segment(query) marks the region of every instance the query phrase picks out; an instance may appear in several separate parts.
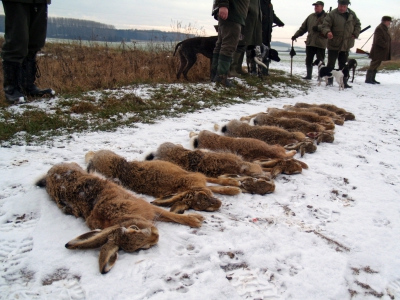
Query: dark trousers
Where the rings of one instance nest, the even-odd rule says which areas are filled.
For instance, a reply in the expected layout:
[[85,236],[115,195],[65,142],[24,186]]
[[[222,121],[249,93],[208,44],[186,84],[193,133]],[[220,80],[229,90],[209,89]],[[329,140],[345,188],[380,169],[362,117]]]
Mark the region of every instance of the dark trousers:
[[333,69],[335,68],[336,60],[338,60],[339,69],[342,70],[345,65],[347,61],[349,54],[349,53],[350,52],[346,51],[328,50],[328,60],[327,67],[329,67]]
[[46,37],[47,25],[47,4],[41,3],[35,4],[31,4],[15,2],[2,1],[5,14],[5,42],[2,49],[1,56],[4,61],[16,62],[20,63],[27,57],[34,58],[37,52],[44,46]]
[[371,60],[370,65],[368,70],[371,71],[377,71],[377,70],[381,64],[382,62],[383,61]]
[[312,66],[312,64],[314,60],[314,56],[316,56],[317,59],[321,61],[324,61],[325,57],[325,49],[311,46],[306,46],[306,59],[305,61],[307,66]]
[[232,57],[236,49],[239,42],[241,30],[241,24],[225,20],[219,20],[218,27],[218,39],[215,47],[213,53],[223,55],[228,57]]

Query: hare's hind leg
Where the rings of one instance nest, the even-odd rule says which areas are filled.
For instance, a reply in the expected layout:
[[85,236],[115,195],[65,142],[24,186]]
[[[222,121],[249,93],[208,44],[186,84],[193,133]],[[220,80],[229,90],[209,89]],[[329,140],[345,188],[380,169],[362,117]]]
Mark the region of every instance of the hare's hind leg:
[[201,227],[203,219],[205,218],[201,215],[199,214],[178,214],[164,210],[164,209],[156,207],[154,207],[155,215],[156,213],[155,220],[156,221],[172,222],[177,223],[195,228]]
[[207,188],[208,188],[214,193],[226,195],[236,195],[241,193],[241,189],[239,187],[227,186],[207,186]]

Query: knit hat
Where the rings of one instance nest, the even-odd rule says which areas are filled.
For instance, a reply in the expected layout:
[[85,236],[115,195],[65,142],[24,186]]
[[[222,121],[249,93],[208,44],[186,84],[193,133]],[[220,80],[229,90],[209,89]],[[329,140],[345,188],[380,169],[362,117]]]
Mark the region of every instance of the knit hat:
[[324,2],[320,1],[318,1],[314,3],[312,5],[316,6],[314,5],[320,5],[324,6]]
[[338,0],[338,4],[344,5],[348,5],[351,4],[349,0]]
[[388,21],[392,22],[392,18],[389,16],[383,16],[381,21],[383,22]]

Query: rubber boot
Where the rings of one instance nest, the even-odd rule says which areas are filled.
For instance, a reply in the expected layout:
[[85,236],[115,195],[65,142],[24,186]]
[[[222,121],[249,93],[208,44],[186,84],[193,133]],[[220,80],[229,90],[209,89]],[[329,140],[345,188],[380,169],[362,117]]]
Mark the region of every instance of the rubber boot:
[[235,86],[233,82],[227,78],[230,67],[230,66],[232,59],[231,57],[220,54],[218,60],[217,74],[214,79],[214,80],[218,85],[222,85],[226,87],[233,87]]
[[352,88],[352,86],[348,85],[348,81],[349,77],[344,77],[343,80],[345,90],[347,88]]
[[42,97],[46,95],[53,96],[55,95],[55,91],[50,88],[43,89],[39,89],[35,84],[36,78],[40,78],[40,72],[37,65],[36,58],[35,57],[31,58],[25,58],[22,64],[22,82],[21,82],[24,93],[28,96],[33,97]]
[[213,80],[219,85],[223,85],[223,86],[231,88],[231,87],[235,87],[235,85],[232,81],[227,78],[229,76],[225,75],[216,75],[215,79]]
[[213,82],[214,82],[214,79],[217,74],[218,61],[219,57],[219,53],[213,53],[212,60],[211,68],[210,73],[210,81]]
[[6,101],[10,104],[24,103],[26,99],[25,98],[20,85],[21,69],[21,64],[17,62],[3,61],[3,69],[4,79],[3,86],[5,94]]
[[303,76],[302,79],[309,80],[313,79],[312,78],[312,76],[313,66],[311,65],[306,65],[307,74],[304,78]]
[[365,83],[371,84],[375,84],[375,83],[372,78],[373,78],[373,72],[375,71],[367,70]]
[[375,70],[376,71],[373,71],[372,80],[375,84],[379,84],[381,83],[375,80],[376,73],[377,75],[377,70]]
[[333,78],[328,78],[328,81],[327,86],[333,86]]

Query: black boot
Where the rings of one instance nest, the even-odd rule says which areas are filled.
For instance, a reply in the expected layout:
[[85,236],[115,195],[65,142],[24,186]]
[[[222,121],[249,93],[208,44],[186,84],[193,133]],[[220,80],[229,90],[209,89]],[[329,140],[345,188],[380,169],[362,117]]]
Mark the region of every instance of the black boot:
[[348,85],[348,81],[349,77],[344,77],[343,80],[345,90],[347,88],[352,88],[352,86]]
[[36,97],[42,97],[45,95],[54,96],[55,92],[51,88],[43,89],[39,89],[35,84],[35,80],[40,77],[40,72],[38,68],[37,63],[35,58],[25,58],[22,64],[22,87],[24,91],[27,96]]
[[327,86],[333,86],[333,78],[328,78],[328,81]]
[[3,61],[3,67],[4,81],[3,86],[5,94],[6,101],[11,104],[21,103],[25,103],[25,98],[20,85],[21,64],[17,62]]
[[371,84],[375,84],[376,83],[372,80],[373,74],[374,71],[368,70],[367,70],[365,83]]
[[372,80],[375,84],[379,84],[381,83],[375,80],[376,73],[377,75],[377,70],[375,70],[376,71],[373,71]]
[[308,74],[304,77],[302,77],[302,79],[309,80],[313,79],[312,78],[312,76],[313,66],[311,65],[306,65],[307,73]]
[[235,87],[235,85],[231,80],[227,79],[229,70],[230,68],[232,58],[228,56],[220,54],[218,59],[217,74],[214,79],[214,82],[218,85],[222,85],[226,87]]
[[214,82],[218,85],[220,84],[226,87],[232,88],[230,87],[235,87],[235,85],[231,80],[227,78],[229,76],[225,75],[216,75],[215,79],[214,77]]

